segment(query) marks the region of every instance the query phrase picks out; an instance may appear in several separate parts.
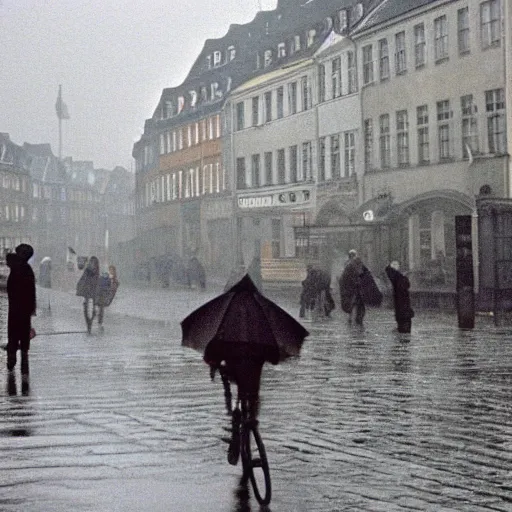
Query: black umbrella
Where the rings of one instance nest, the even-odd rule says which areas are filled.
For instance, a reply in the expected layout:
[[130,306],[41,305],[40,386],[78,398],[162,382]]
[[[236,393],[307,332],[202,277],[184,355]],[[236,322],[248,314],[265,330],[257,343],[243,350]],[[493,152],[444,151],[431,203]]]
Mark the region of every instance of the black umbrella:
[[268,348],[268,360],[275,363],[288,357],[299,355],[304,339],[310,333],[290,315],[273,302],[262,295],[247,274],[226,292],[208,302],[194,311],[181,322],[182,330],[182,345],[195,349],[203,353],[210,342],[215,339],[219,342],[234,343],[245,343],[253,345],[257,345],[263,349]]

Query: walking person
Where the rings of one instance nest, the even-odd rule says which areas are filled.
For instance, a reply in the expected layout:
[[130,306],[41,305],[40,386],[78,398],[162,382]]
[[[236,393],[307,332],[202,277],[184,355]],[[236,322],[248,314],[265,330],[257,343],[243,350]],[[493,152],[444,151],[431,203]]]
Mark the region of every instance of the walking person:
[[384,269],[393,287],[393,297],[394,301],[395,317],[397,324],[397,329],[399,333],[410,333],[412,323],[411,321],[414,316],[414,312],[411,307],[409,290],[410,286],[410,282],[407,276],[399,271],[399,261],[393,261]]
[[31,317],[36,314],[36,298],[35,275],[28,262],[35,252],[30,244],[20,244],[15,248],[15,253],[11,253],[6,256],[6,261],[11,270],[7,280],[8,308],[8,333],[7,356],[7,368],[10,373],[17,363],[17,351],[21,350],[21,373],[24,378],[28,379],[29,369],[28,353],[30,348],[31,328]]
[[[98,258],[91,255],[82,275],[77,284],[76,295],[84,298],[83,307],[86,324],[88,333],[91,334],[92,324],[96,314],[96,304],[99,285],[100,267]],[[89,306],[90,301],[92,307],[90,310]]]
[[[362,325],[366,310],[362,294],[362,287],[361,278],[364,272],[369,272],[355,252],[349,251],[349,259],[339,280],[340,300],[342,310],[349,314],[349,323],[352,323],[352,317],[355,310],[355,324]],[[351,258],[351,252],[353,255]]]

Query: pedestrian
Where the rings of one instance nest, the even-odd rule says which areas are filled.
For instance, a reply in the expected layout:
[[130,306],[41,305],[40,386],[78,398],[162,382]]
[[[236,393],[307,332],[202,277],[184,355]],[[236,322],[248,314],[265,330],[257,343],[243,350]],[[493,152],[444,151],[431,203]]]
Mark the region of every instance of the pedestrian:
[[339,284],[341,309],[349,315],[349,324],[352,320],[353,313],[355,310],[355,324],[362,325],[365,314],[365,306],[362,295],[362,289],[361,278],[364,272],[368,272],[368,270],[354,251],[355,255],[351,256],[351,252],[349,252],[349,259],[339,280]]
[[399,270],[399,262],[395,260],[390,263],[385,269],[386,274],[391,282],[393,289],[393,297],[394,301],[395,317],[397,324],[397,329],[399,333],[411,333],[411,321],[414,316],[414,312],[411,307],[409,290],[410,284],[408,277]]
[[[95,304],[97,299],[99,284],[100,270],[99,259],[95,256],[91,256],[86,266],[82,275],[77,284],[76,291],[76,295],[84,298],[83,307],[88,333],[90,334],[93,321],[96,315],[96,308]],[[89,314],[89,302],[92,301],[92,308]]]
[[31,317],[36,314],[36,298],[35,275],[28,262],[35,252],[30,244],[22,243],[16,247],[15,252],[7,254],[6,262],[10,269],[7,281],[8,307],[8,333],[7,356],[7,368],[10,373],[17,363],[17,351],[21,350],[21,373],[23,378],[28,379],[29,369],[28,353],[30,348],[31,328]]
[[111,303],[117,291],[119,284],[116,267],[114,265],[110,265],[107,272],[101,274],[98,281],[98,291],[94,303],[97,308],[98,320],[98,325],[102,331],[103,327],[104,311]]

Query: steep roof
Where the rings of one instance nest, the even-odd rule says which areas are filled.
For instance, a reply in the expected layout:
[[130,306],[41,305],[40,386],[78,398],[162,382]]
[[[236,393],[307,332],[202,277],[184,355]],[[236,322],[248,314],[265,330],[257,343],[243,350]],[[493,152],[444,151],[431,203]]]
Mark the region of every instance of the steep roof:
[[438,2],[440,0],[384,0],[378,5],[365,17],[354,31],[352,35],[356,36],[362,32],[370,29],[404,15],[432,3]]

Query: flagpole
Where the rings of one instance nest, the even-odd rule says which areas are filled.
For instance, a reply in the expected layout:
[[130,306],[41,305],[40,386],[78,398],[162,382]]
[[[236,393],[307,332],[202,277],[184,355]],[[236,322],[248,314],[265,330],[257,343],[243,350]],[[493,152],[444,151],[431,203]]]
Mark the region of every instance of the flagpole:
[[[58,153],[59,157],[59,161],[62,161],[62,115],[58,115],[59,131],[59,149]],[[59,85],[59,93],[58,100],[61,104],[62,106],[62,85]]]

